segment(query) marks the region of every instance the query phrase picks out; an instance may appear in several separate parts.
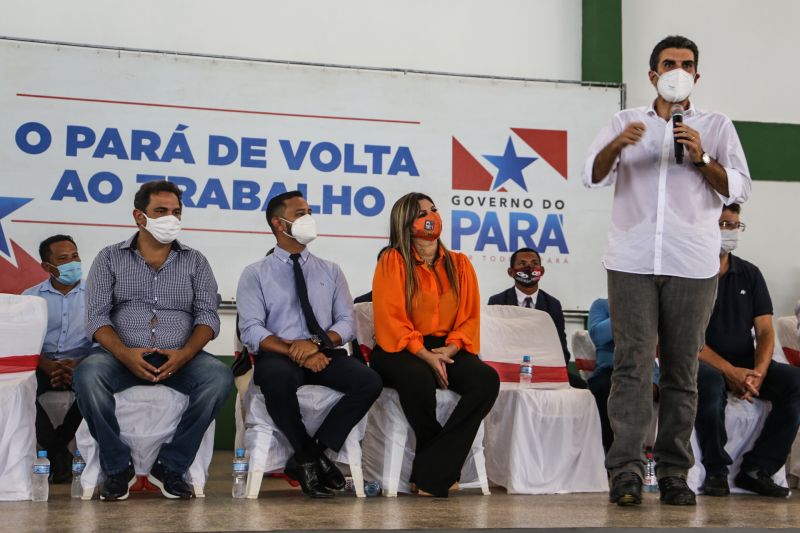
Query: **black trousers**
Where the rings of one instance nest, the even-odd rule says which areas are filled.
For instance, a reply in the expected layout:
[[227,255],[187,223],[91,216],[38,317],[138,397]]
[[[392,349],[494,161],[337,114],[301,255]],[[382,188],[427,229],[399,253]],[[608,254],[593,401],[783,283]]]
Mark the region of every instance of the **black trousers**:
[[[396,389],[405,415],[415,433],[417,444],[411,479],[420,489],[435,495],[446,495],[449,487],[459,479],[461,471],[481,422],[491,409],[499,392],[499,378],[495,370],[481,361],[478,357],[463,350],[453,356],[454,363],[447,365],[449,388],[460,395],[461,399],[443,427],[436,419],[436,395],[437,383],[432,368],[422,360],[407,351],[388,353],[376,346],[370,357],[370,364],[383,379],[385,386]],[[425,337],[424,344],[429,349],[444,346],[444,337]]]
[[601,424],[602,443],[605,451],[607,452],[614,440],[614,435],[611,426],[608,414],[608,399],[611,387],[611,377],[613,370],[612,368],[603,368],[595,371],[588,381],[588,387],[595,399],[597,406]]
[[[769,366],[758,399],[771,401],[772,405],[761,432],[752,449],[743,456],[742,470],[760,469],[772,476],[784,465],[800,426],[800,368],[772,361]],[[708,475],[726,474],[732,462],[724,447],[727,442],[727,435],[725,427],[725,410],[727,403],[726,383],[722,374],[710,365],[700,361],[698,373],[698,405],[695,426],[700,447],[703,456],[702,461]]]
[[37,441],[41,447],[48,451],[48,455],[52,458],[55,451],[66,447],[72,440],[82,420],[81,414],[76,401],[70,406],[61,425],[55,429],[50,419],[38,400],[38,396],[50,391],[72,389],[54,389],[47,374],[38,368],[36,374],[37,384],[36,419],[35,424]]
[[[380,394],[383,386],[381,379],[375,372],[362,363],[346,355],[345,350],[331,350],[333,357],[326,368],[317,373],[299,366],[285,355],[272,352],[259,351],[254,360],[254,381],[260,388],[264,396],[267,410],[276,425],[286,436],[296,453],[308,449],[315,441],[328,448],[338,452],[344,443],[353,427],[360,421]],[[345,394],[333,407],[313,437],[308,435],[302,421],[296,389],[306,384],[325,386]]]

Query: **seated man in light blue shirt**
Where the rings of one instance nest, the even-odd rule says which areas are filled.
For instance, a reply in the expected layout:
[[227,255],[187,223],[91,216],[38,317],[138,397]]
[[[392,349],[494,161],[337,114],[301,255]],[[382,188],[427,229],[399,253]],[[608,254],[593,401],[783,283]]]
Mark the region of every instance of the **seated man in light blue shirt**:
[[[44,240],[39,247],[42,268],[51,276],[40,284],[23,291],[24,295],[38,296],[46,299],[48,311],[48,325],[36,374],[38,386],[37,397],[49,391],[58,390],[72,390],[72,371],[90,351],[92,344],[86,334],[84,284],[81,280],[81,261],[76,244],[69,235],[54,235]],[[52,482],[59,483],[70,481],[72,455],[66,447],[72,441],[82,418],[76,402],[71,404],[61,425],[56,429],[37,399],[36,406],[36,434],[39,445],[47,450],[52,466]]]
[[[588,387],[595,397],[601,422],[601,428],[603,445],[606,452],[610,447],[614,438],[608,415],[607,405],[611,387],[611,377],[614,365],[614,347],[608,300],[603,298],[594,301],[590,306],[588,321],[588,332],[595,347],[596,359],[595,369],[592,375],[588,380]],[[654,364],[653,377],[653,399],[658,400],[659,366]]]
[[[267,410],[277,427],[284,433],[294,450],[283,472],[299,482],[304,493],[313,498],[329,498],[346,483],[342,474],[323,452],[328,449],[338,452],[352,429],[365,415],[382,390],[382,381],[377,373],[348,355],[341,347],[354,338],[354,320],[353,301],[343,273],[337,264],[315,257],[305,246],[316,237],[316,225],[309,206],[298,190],[276,196],[269,201],[266,214],[268,223],[277,240],[273,253],[247,267],[240,278],[237,295],[241,341],[254,355],[254,383],[259,386],[264,396]],[[341,392],[345,395],[336,403],[314,435],[309,436],[302,421],[296,391],[305,384],[322,385]]]

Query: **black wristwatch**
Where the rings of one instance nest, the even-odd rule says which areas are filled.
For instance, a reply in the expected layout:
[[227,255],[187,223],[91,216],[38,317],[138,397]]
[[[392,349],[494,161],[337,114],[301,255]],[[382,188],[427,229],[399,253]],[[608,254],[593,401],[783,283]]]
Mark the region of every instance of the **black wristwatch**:
[[310,339],[309,340],[313,343],[319,348],[323,347],[323,342],[321,338],[317,335],[311,335]]
[[705,152],[704,151],[699,162],[693,162],[694,166],[698,168],[705,166],[711,162],[711,157]]

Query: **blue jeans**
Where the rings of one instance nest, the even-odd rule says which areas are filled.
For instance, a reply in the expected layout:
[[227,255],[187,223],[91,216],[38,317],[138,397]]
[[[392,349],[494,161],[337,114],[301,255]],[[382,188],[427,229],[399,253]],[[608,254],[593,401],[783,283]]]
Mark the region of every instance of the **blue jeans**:
[[[189,397],[188,405],[183,413],[171,442],[163,444],[157,458],[166,468],[179,473],[185,473],[193,462],[206,431],[227,398],[233,384],[233,375],[227,366],[206,352],[201,351],[175,374],[159,383],[169,387]],[[74,370],[73,385],[78,405],[92,435],[99,445],[101,468],[106,475],[111,475],[124,471],[128,466],[130,459],[130,447],[120,439],[120,428],[116,418],[114,394],[134,386],[154,384],[135,376],[111,354],[101,349],[88,357]]]

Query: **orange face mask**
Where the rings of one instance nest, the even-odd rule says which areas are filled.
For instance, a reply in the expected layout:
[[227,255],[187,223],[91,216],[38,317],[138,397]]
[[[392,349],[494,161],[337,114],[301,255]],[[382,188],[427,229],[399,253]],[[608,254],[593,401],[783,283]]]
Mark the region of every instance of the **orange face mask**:
[[442,223],[440,215],[434,211],[430,211],[427,216],[415,220],[412,226],[412,237],[419,238],[432,241],[438,239],[442,231]]

